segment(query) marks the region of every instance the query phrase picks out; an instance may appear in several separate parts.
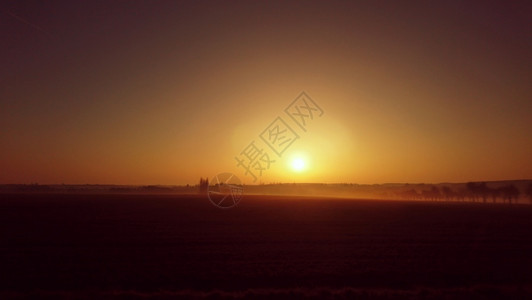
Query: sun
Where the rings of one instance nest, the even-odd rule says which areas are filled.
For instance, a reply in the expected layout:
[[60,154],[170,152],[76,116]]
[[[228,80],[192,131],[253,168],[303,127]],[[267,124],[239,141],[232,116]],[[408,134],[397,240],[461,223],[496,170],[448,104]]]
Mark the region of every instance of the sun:
[[300,172],[304,170],[306,166],[305,161],[301,158],[294,158],[292,161],[291,165],[293,170],[297,172]]

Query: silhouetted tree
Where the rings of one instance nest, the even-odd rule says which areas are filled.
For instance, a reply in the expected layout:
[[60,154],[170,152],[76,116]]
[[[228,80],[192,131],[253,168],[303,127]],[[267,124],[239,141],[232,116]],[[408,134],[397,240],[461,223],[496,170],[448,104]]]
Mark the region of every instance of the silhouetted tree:
[[483,202],[486,203],[488,198],[490,194],[490,190],[487,186],[485,182],[477,183],[473,182],[469,182],[465,185],[468,191],[473,202],[475,202],[478,197],[482,198]]
[[420,196],[420,194],[414,189],[409,189],[411,190],[404,191],[400,193],[400,194],[403,199],[410,200],[415,200],[419,198]]
[[446,201],[451,201],[455,196],[455,192],[448,186],[443,186],[441,190],[442,194]]
[[520,191],[513,185],[510,185],[506,186],[499,188],[499,191],[503,200],[503,203],[506,202],[507,199],[510,205],[512,203],[512,199],[514,199],[517,201],[520,194]]
[[529,185],[526,190],[525,193],[529,198],[529,200],[531,203],[532,205],[532,183],[530,184]]
[[431,189],[432,196],[435,201],[439,200],[441,197],[441,193],[438,187],[437,186],[433,186]]
[[476,184],[473,182],[469,182],[466,184],[467,194],[468,198],[473,202],[476,202],[476,196],[477,198],[476,189]]
[[208,179],[208,178],[203,179],[201,176],[199,186],[199,192],[200,194],[204,194],[207,193],[208,189],[208,184],[209,186]]
[[490,189],[490,194],[492,198],[494,204],[495,202],[496,204],[496,199],[498,198],[500,194],[500,190],[496,188],[492,189]]
[[481,182],[483,183],[480,183],[478,192],[479,192],[482,198],[484,203],[486,203],[491,192],[489,186],[488,188],[485,182]]
[[423,190],[421,193],[422,198],[426,200],[430,200],[437,201],[441,196],[441,194],[439,190],[436,186],[432,186],[430,190]]
[[461,201],[464,202],[468,198],[469,194],[468,190],[464,188],[461,188],[455,193],[457,201]]

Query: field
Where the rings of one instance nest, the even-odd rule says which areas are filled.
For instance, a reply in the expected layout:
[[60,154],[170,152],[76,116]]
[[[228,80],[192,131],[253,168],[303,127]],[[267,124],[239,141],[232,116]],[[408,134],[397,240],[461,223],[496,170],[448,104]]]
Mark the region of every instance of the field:
[[523,298],[532,296],[532,205],[359,200],[299,197],[245,196],[237,208],[226,210],[217,209],[205,197],[197,195],[132,194],[0,193],[0,298],[135,298],[139,297],[170,298],[178,297],[193,298],[294,298],[305,297],[328,298],[455,298]]

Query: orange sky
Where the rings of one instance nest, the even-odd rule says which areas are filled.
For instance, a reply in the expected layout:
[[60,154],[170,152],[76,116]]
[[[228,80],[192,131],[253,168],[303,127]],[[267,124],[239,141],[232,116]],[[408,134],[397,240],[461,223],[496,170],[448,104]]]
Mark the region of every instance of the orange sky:
[[[59,3],[22,4],[17,1],[7,4],[0,20],[0,31],[6,46],[1,48],[2,69],[0,73],[0,183],[48,183],[177,184],[196,183],[201,175],[210,177],[222,172],[233,172],[248,184],[254,182],[234,160],[252,140],[260,141],[259,135],[277,116],[290,121],[284,110],[303,90],[323,109],[323,115],[311,121],[305,133],[293,123],[288,123],[300,137],[274,162],[256,182],[345,182],[368,183],[403,182],[454,182],[476,180],[532,179],[531,29],[530,7],[520,3],[463,4],[459,1],[442,4],[366,4],[317,2],[313,1],[263,4],[241,2],[221,3],[181,3],[172,1],[155,3]],[[297,157],[305,162],[304,170],[297,172],[290,165]]]

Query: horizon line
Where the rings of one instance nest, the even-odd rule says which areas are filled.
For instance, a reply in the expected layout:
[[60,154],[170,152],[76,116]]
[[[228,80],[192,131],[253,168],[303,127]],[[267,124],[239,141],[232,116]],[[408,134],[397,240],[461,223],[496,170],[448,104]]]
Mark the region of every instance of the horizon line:
[[[242,185],[249,186],[277,185],[284,184],[309,185],[313,184],[326,185],[342,185],[346,184],[363,185],[392,185],[396,184],[403,185],[416,185],[429,184],[433,185],[452,184],[459,184],[471,182],[480,183],[478,182],[483,182],[487,183],[492,182],[526,181],[532,181],[532,179],[501,179],[499,180],[478,180],[460,181],[430,182],[395,182],[373,183],[342,182],[276,182],[252,184],[243,183]],[[118,186],[141,187],[151,186],[158,187],[178,187],[195,186],[199,183],[169,184],[125,184],[103,183],[45,183],[31,182],[29,183],[0,183],[0,186],[19,185],[29,185],[52,186]]]

